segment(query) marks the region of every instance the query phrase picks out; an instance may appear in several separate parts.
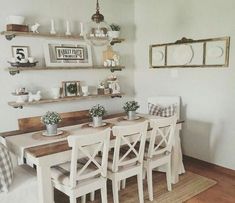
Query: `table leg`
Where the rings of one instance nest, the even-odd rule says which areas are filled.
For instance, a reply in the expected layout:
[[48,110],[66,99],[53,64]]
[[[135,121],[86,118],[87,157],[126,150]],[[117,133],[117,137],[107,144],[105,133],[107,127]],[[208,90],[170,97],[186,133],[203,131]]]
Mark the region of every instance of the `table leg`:
[[54,195],[53,188],[51,180],[50,167],[48,166],[37,166],[37,171],[38,187],[39,203],[54,203]]

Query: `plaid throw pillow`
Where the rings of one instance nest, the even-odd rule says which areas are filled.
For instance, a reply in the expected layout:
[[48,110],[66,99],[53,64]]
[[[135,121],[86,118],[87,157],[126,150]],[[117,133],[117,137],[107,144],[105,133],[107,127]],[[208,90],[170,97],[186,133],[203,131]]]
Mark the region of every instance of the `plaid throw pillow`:
[[175,105],[171,105],[167,107],[164,107],[162,108],[160,116],[163,117],[170,117],[174,115],[176,111],[176,106]]
[[176,106],[173,104],[169,106],[165,107],[159,106],[160,105],[156,105],[149,103],[148,102],[148,107],[149,113],[150,115],[154,115],[162,117],[169,117],[173,116],[176,112]]
[[0,143],[0,192],[7,192],[13,180],[13,167],[10,155],[8,150],[4,145]]
[[148,110],[150,115],[159,115],[161,110],[161,107],[160,106],[149,103],[148,104]]

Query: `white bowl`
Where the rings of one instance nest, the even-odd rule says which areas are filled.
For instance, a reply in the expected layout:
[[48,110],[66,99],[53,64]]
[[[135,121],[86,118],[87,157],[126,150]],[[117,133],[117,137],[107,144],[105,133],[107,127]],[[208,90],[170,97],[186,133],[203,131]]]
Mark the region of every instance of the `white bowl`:
[[8,16],[7,21],[8,24],[14,24],[23,25],[25,20],[25,18],[26,17],[22,16],[10,15],[12,16]]

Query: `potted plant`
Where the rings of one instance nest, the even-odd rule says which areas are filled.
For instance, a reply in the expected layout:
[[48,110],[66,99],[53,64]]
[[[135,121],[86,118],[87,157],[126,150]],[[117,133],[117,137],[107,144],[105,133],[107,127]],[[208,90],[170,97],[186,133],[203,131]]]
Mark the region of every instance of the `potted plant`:
[[98,104],[98,105],[93,106],[89,111],[90,116],[91,115],[93,122],[93,127],[98,127],[102,125],[102,118],[106,112],[105,108],[102,106]]
[[48,111],[46,114],[41,117],[41,121],[45,126],[46,124],[47,136],[50,136],[57,135],[57,131],[58,123],[60,123],[62,120],[60,116],[57,112],[54,112]]
[[129,101],[125,103],[123,107],[124,111],[127,113],[128,119],[128,120],[132,120],[136,118],[136,111],[140,106],[139,107],[138,102],[134,101]]
[[108,32],[109,37],[114,38],[119,38],[120,34],[121,27],[119,25],[115,24],[111,24],[110,27],[111,27],[111,31]]

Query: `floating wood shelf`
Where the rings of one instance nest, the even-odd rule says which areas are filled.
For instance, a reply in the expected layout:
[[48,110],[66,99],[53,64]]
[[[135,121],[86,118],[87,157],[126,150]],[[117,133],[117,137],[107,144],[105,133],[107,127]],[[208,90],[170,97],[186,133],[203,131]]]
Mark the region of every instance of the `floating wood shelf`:
[[[48,33],[40,33],[26,32],[8,31],[4,31],[0,33],[5,36],[7,40],[11,40],[16,37],[18,36],[23,37],[34,37],[45,38],[49,38],[56,39],[54,38],[60,39],[77,40],[84,40],[84,38],[82,36],[78,35],[72,35],[70,36],[58,34],[54,35],[52,35]],[[110,44],[113,45],[116,43],[120,43],[126,40],[122,38],[113,38]]]
[[12,102],[8,102],[8,106],[9,105],[15,108],[20,108],[21,110],[24,106],[28,106],[44,104],[55,103],[69,101],[76,101],[89,99],[100,98],[108,97],[115,98],[117,97],[120,98],[125,94],[121,93],[118,93],[120,94],[111,94],[101,95],[95,94],[87,96],[70,97],[66,97],[57,99],[43,99],[39,101],[28,102],[20,103]]
[[88,69],[106,69],[111,71],[112,72],[116,71],[120,71],[126,67],[124,66],[114,66],[110,67],[100,66],[96,65],[98,66],[89,66],[71,67],[8,67],[6,70],[12,75],[18,74],[22,71],[37,71],[44,70],[42,71],[53,70],[71,70]]

